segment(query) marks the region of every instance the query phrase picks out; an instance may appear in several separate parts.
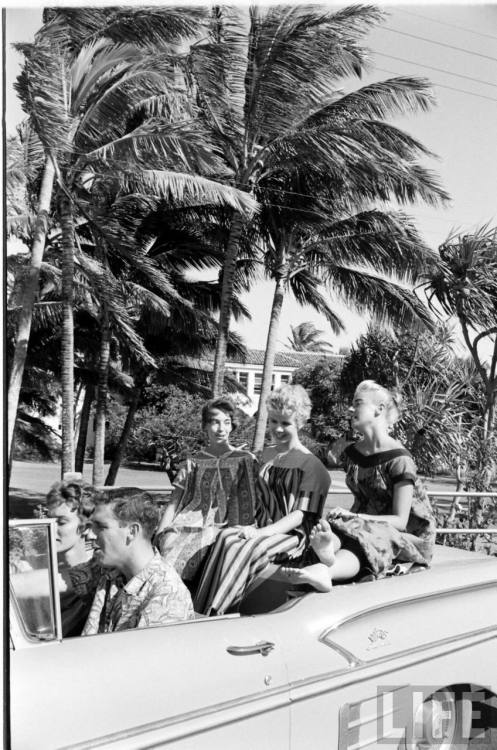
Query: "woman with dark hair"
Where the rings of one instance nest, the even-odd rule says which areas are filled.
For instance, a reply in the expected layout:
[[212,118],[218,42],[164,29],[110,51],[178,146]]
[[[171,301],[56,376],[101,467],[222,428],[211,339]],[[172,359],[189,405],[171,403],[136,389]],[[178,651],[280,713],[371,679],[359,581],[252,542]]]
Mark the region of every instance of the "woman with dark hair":
[[253,526],[231,527],[221,532],[209,558],[194,601],[195,611],[205,614],[222,614],[229,610],[238,609],[243,600],[247,609],[247,596],[265,582],[265,592],[256,591],[254,595],[261,603],[267,594],[268,585],[273,588],[269,597],[272,609],[284,600],[290,577],[282,565],[299,567],[318,560],[309,548],[310,532],[322,514],[330,483],[330,476],[322,463],[301,443],[298,432],[310,416],[311,406],[309,396],[301,386],[286,385],[275,391],[267,398],[268,424],[273,443],[265,448],[261,456],[261,466],[258,477],[258,492],[262,508],[258,529]]
[[206,440],[206,446],[191,457],[187,458],[174,480],[172,493],[155,536],[155,542],[165,560],[173,565],[190,588],[194,588],[210,547],[223,527],[237,525],[250,526],[262,521],[256,499],[255,482],[257,463],[254,455],[244,448],[236,448],[230,442],[231,431],[236,428],[235,414],[237,409],[231,399],[223,397],[207,401],[202,410],[202,426]]

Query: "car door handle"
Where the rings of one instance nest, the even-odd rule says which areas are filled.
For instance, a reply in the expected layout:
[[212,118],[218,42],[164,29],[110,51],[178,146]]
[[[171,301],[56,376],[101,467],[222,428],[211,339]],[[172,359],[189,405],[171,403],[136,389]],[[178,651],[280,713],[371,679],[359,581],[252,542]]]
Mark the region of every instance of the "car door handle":
[[228,646],[226,650],[233,655],[249,655],[259,653],[266,657],[275,647],[275,644],[271,642],[267,641],[262,641],[255,644],[247,646]]

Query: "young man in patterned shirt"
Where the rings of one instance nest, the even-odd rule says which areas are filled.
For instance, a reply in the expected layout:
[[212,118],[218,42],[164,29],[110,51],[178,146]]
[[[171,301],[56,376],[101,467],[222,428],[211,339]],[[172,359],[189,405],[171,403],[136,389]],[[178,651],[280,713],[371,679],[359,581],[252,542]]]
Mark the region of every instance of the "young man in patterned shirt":
[[92,606],[83,631],[85,635],[160,625],[193,618],[194,614],[190,593],[172,566],[164,562],[152,544],[152,538],[159,522],[160,512],[149,494],[133,489],[102,492],[96,499],[96,504],[91,520],[96,539],[95,559],[107,570],[100,579]]

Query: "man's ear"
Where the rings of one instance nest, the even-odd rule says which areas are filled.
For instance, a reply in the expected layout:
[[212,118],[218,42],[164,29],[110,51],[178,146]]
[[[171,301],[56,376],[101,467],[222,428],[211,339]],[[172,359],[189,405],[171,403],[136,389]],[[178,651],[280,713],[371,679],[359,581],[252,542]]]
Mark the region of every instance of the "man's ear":
[[141,529],[141,525],[137,522],[133,522],[128,525],[127,539],[127,543],[131,543],[133,541],[139,536]]

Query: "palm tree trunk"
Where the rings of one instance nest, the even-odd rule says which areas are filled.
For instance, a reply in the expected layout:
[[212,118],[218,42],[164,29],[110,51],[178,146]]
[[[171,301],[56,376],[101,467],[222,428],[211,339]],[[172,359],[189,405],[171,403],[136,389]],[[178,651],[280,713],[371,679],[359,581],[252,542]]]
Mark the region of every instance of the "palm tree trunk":
[[17,331],[15,348],[10,375],[8,391],[8,444],[9,463],[13,447],[14,429],[30,334],[35,300],[38,288],[40,267],[42,262],[46,238],[48,217],[52,195],[55,169],[51,158],[47,157],[45,164],[40,191],[38,210],[34,232],[34,237],[31,249],[31,258],[30,267],[24,285]]
[[74,294],[73,284],[74,268],[74,224],[71,200],[65,195],[61,198],[60,209],[62,247],[62,285],[63,307],[61,379],[62,383],[62,461],[61,472],[63,477],[65,473],[74,471],[74,325],[73,316]]
[[110,358],[110,329],[107,305],[102,303],[101,337],[98,371],[98,380],[97,397],[95,415],[95,447],[93,469],[93,477],[92,482],[95,487],[103,486],[104,480],[105,427],[108,386],[108,373]]
[[216,347],[213,375],[212,392],[214,397],[221,395],[223,389],[227,347],[230,321],[234,279],[239,246],[239,241],[243,228],[243,218],[239,213],[235,213],[232,220],[224,263],[219,322],[219,329]]
[[91,408],[95,393],[95,389],[93,384],[88,384],[86,389],[80,416],[80,423],[78,439],[76,451],[75,464],[75,468],[76,472],[83,472],[88,429],[91,412]]
[[127,443],[133,426],[135,415],[139,405],[143,389],[144,382],[135,389],[133,399],[129,407],[124,426],[111,464],[105,482],[105,486],[112,486],[115,482],[121,463],[125,454]]
[[269,395],[271,390],[272,376],[276,351],[280,317],[284,298],[284,279],[281,275],[276,282],[266,346],[263,371],[261,390],[253,443],[253,450],[258,451],[262,450],[264,444],[264,440],[267,418],[266,400]]

